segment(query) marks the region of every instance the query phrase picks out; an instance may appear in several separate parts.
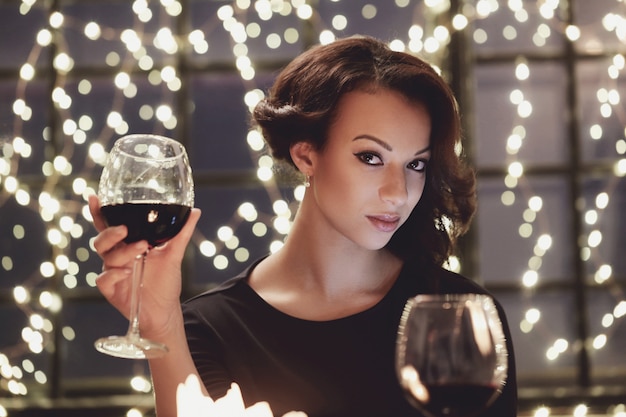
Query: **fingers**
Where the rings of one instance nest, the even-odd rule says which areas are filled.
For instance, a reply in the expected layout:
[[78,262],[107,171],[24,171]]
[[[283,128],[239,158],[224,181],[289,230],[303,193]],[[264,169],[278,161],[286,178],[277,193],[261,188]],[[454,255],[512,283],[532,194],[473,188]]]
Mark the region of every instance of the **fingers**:
[[97,231],[101,231],[105,229],[106,225],[102,216],[100,209],[100,203],[98,197],[95,195],[90,195],[88,198],[88,203],[90,212],[92,216],[94,225]]
[[148,251],[149,247],[148,243],[145,241],[139,241],[131,244],[124,244],[116,245],[108,251],[100,254],[103,260],[103,270],[128,267],[134,262],[136,258],[144,254]]
[[115,298],[119,298],[124,297],[119,294],[117,287],[117,284],[125,280],[128,280],[132,273],[132,268],[116,268],[103,271],[98,277],[96,281],[96,285],[103,296],[113,303]]
[[176,253],[176,254],[180,259],[184,254],[184,252],[192,236],[201,214],[201,210],[197,208],[193,208],[185,224],[179,233],[164,245],[154,249],[157,250],[169,250]]
[[192,237],[193,233],[201,215],[201,210],[197,208],[193,208],[184,226],[179,233],[175,238],[178,241],[186,245]]
[[[132,244],[116,244],[111,247],[109,241],[120,242],[118,239],[107,237],[109,235],[126,236],[125,228],[121,229],[123,233],[119,233],[120,228],[115,227],[107,229],[99,234],[97,239],[104,238],[100,242],[98,253],[103,260],[103,268],[102,273],[96,278],[96,285],[103,296],[125,316],[128,312],[128,293],[130,290],[130,277],[133,272],[134,263],[138,256],[140,256],[148,249],[148,245],[146,241],[136,242]],[[108,249],[103,252],[99,251],[104,249]]]
[[125,225],[121,225],[103,229],[94,240],[94,247],[97,253],[101,256],[110,251],[124,239],[127,235],[127,229]]

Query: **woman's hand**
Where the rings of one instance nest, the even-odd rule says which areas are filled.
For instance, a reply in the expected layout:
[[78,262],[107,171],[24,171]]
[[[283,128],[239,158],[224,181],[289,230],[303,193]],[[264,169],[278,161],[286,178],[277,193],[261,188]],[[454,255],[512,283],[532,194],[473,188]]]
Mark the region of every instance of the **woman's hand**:
[[[194,208],[182,230],[164,245],[150,249],[145,263],[141,303],[140,319],[142,336],[161,341],[172,327],[172,319],[180,316],[181,272],[181,265],[185,250],[200,216],[200,209]],[[89,206],[95,228],[99,233],[94,241],[95,250],[103,261],[103,269],[96,281],[97,287],[106,299],[128,319],[130,310],[130,288],[134,261],[150,248],[148,243],[144,241],[127,244],[122,241],[127,236],[127,228],[123,226],[106,227],[100,208],[100,203],[97,197],[92,195],[89,199]]]

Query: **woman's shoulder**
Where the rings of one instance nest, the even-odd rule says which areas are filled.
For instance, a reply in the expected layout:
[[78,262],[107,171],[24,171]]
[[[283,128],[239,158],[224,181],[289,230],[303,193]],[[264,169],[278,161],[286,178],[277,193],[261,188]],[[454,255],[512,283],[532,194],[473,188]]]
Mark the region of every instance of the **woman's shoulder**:
[[257,260],[237,275],[217,285],[190,298],[183,302],[183,309],[186,310],[213,305],[220,305],[220,300],[237,299],[244,299],[253,295],[248,289],[246,282],[252,270],[260,260]]
[[457,272],[455,272],[435,263],[424,261],[407,262],[407,267],[403,269],[405,275],[409,275],[406,278],[416,283],[419,287],[417,292],[424,293],[471,293],[488,294],[488,291],[477,281]]
[[238,285],[246,278],[244,274],[240,274],[235,276],[204,291],[191,297],[182,303],[184,305],[193,304],[197,302],[205,299],[209,297],[218,297],[221,295],[227,294],[235,290]]

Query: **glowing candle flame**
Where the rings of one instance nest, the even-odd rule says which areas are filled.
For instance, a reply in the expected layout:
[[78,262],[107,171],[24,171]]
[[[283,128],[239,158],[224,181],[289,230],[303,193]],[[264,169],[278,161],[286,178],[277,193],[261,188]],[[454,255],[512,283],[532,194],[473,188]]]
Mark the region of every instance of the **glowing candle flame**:
[[[214,401],[212,398],[203,394],[200,386],[200,382],[195,375],[189,375],[184,383],[178,385],[176,398],[177,400],[177,417],[231,417],[235,416],[248,417],[273,417],[273,412],[267,402],[259,402],[249,407],[245,407],[239,386],[235,383],[233,383],[225,396]],[[305,413],[297,411],[287,412],[283,417],[308,417]]]

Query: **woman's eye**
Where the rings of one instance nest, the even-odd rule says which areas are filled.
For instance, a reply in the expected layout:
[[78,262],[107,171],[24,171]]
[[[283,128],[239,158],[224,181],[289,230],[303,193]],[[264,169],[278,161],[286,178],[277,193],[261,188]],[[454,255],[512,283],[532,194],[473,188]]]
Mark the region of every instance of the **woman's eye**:
[[409,163],[408,168],[418,172],[423,172],[426,170],[427,162],[426,160],[418,159]]
[[382,161],[380,157],[376,154],[371,152],[361,152],[361,153],[354,154],[358,159],[365,163],[369,165],[382,165]]

